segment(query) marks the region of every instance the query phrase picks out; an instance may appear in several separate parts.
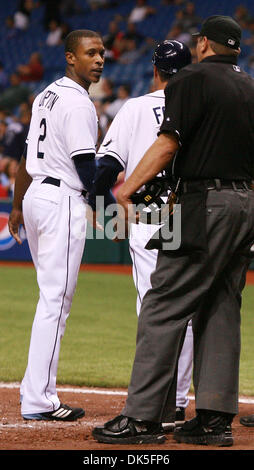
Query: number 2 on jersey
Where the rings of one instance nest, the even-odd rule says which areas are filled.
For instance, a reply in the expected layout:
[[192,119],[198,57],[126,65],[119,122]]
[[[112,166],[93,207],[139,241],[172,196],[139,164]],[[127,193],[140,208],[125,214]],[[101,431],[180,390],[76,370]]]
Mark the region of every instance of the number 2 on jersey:
[[39,158],[43,159],[44,157],[44,152],[40,151],[40,142],[43,142],[45,140],[46,136],[47,127],[46,124],[46,120],[47,119],[43,118],[40,123],[40,129],[42,129],[42,132],[39,137],[37,147],[37,158]]

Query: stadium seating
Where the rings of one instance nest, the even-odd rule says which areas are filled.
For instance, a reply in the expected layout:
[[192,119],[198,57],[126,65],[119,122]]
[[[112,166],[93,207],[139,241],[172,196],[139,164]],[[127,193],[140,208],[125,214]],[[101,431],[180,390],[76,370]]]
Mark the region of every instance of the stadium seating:
[[[30,85],[35,94],[51,81],[59,77],[64,73],[65,65],[65,60],[63,52],[63,46],[50,47],[45,45],[45,41],[47,34],[43,27],[43,17],[44,7],[37,8],[33,11],[29,28],[24,32],[20,32],[16,37],[8,38],[5,24],[5,20],[8,15],[13,15],[18,5],[18,0],[10,0],[6,2],[0,2],[0,9],[0,56],[7,72],[10,73],[15,70],[18,64],[26,62],[33,51],[40,51],[45,69],[43,81],[39,83]],[[129,83],[132,90],[131,95],[135,96],[144,93],[148,90],[152,75],[151,58],[151,51],[130,65],[122,65],[118,63],[107,63],[104,72],[104,76],[111,78],[116,84]],[[76,0],[83,9],[82,14],[72,16],[64,19],[72,29],[85,28],[97,30],[103,35],[107,33],[109,22],[119,13],[124,19],[120,24],[123,30],[126,26],[125,20],[135,4],[135,0],[127,0],[119,1],[117,7],[94,11],[90,11],[84,0]],[[157,8],[157,13],[138,23],[137,29],[143,34],[159,41],[164,39],[174,18],[177,7],[170,5],[163,5],[161,0],[148,0],[148,4]],[[236,6],[240,4],[239,0],[195,0],[197,14],[203,18],[213,14],[224,14],[233,15]],[[254,76],[254,70],[248,66],[248,58],[251,52],[251,47],[243,45],[240,60],[240,65]],[[245,0],[244,4],[254,13],[253,0]]]

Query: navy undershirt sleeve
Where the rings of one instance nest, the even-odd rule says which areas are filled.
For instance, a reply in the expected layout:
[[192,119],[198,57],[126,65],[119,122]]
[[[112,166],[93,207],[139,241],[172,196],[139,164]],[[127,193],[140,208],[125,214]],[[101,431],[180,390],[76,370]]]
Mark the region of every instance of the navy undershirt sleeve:
[[84,189],[90,192],[93,186],[93,183],[95,175],[96,167],[95,158],[95,154],[91,153],[92,154],[80,154],[73,157],[73,161],[77,172],[82,183],[83,183]]
[[26,160],[27,156],[27,144],[26,142],[24,148],[23,152],[23,156]]
[[88,201],[93,210],[95,210],[96,204],[96,196],[104,196],[104,208],[111,204],[115,203],[115,199],[110,190],[114,185],[117,179],[119,173],[125,169],[123,167],[117,159],[109,155],[105,155],[104,157],[100,158],[97,164],[96,172],[94,180],[94,184],[89,195]]

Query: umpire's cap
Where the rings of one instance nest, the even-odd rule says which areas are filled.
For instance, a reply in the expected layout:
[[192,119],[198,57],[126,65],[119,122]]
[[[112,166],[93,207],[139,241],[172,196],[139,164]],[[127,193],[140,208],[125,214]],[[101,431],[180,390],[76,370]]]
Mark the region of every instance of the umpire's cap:
[[237,22],[233,18],[229,16],[217,15],[213,15],[206,19],[202,24],[200,32],[195,33],[191,36],[205,36],[209,39],[228,47],[234,49],[238,49],[240,45],[241,37],[241,28]]
[[153,55],[152,62],[157,68],[159,70],[169,75],[175,74],[177,72],[182,68],[191,63],[192,59],[190,50],[189,50],[188,46],[176,40],[165,40],[158,44],[155,50]]

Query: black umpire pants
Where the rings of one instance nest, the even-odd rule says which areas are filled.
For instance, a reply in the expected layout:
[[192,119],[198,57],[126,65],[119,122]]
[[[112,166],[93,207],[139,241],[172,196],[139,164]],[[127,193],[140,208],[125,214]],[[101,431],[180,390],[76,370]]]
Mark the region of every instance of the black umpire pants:
[[188,322],[192,319],[194,339],[194,379],[196,409],[206,409],[238,414],[238,393],[240,342],[240,319],[241,295],[245,282],[249,261],[250,248],[254,240],[254,192],[250,190],[236,190],[227,189],[219,191],[215,190],[208,191],[206,206],[206,223],[208,247],[208,253],[201,257],[180,254],[159,250],[157,266],[151,278],[152,287],[144,296],[138,323],[136,351],[126,404],[122,413],[127,416],[162,423],[170,409],[174,410],[178,360],[181,350]]

